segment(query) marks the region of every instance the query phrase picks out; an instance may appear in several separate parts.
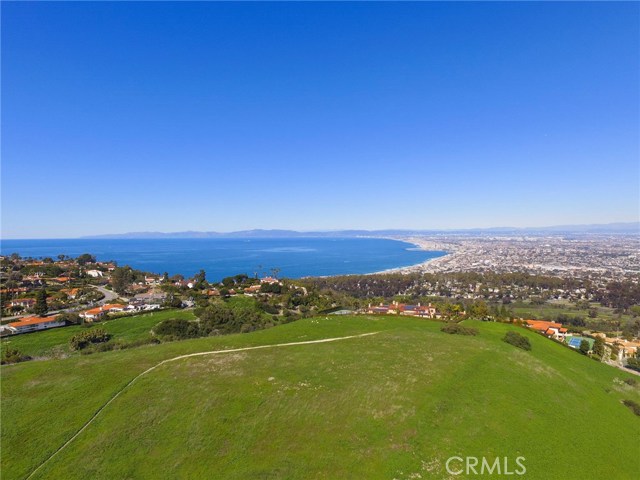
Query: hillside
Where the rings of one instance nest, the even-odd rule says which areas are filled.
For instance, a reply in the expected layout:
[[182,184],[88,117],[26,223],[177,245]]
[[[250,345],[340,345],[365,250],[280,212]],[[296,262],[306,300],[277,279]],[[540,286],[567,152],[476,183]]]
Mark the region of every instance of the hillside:
[[[533,350],[527,353],[501,341],[505,331],[516,328],[505,324],[464,322],[479,329],[478,337],[442,334],[438,321],[388,317],[319,317],[248,334],[199,339],[56,360],[38,361],[2,367],[2,477],[7,480],[27,477],[90,420],[95,413],[119,391],[123,391],[79,435],[32,476],[37,479],[190,478],[281,478],[376,479],[447,478],[445,463],[450,456],[526,457],[527,479],[635,478],[639,469],[638,450],[640,419],[620,402],[624,399],[640,400],[640,388],[622,382],[631,375],[596,362],[527,331]],[[165,363],[126,386],[135,377],[161,361],[189,353],[323,339],[370,333],[374,335],[327,342],[196,356]]]

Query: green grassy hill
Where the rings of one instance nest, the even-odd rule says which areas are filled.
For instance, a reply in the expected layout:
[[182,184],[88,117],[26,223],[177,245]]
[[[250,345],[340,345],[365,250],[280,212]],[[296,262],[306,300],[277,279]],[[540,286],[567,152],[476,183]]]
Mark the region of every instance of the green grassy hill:
[[3,338],[1,342],[3,348],[11,347],[17,349],[22,353],[35,358],[44,357],[66,356],[73,353],[69,346],[69,341],[73,336],[91,326],[97,326],[105,330],[118,340],[128,342],[150,337],[150,330],[161,321],[174,318],[180,318],[189,320],[196,319],[192,310],[172,310],[145,313],[137,315],[111,319],[85,326],[75,325],[11,337]]
[[440,333],[441,323],[408,318],[364,317],[321,318],[304,320],[249,334],[199,339],[56,360],[38,361],[2,367],[2,476],[4,480],[24,478],[71,438],[101,407],[136,376],[165,359],[189,353],[337,337],[372,332],[376,335],[331,342],[198,356],[165,363],[128,386],[83,432],[32,476],[39,479],[203,478],[246,479],[392,479],[449,478],[444,465],[450,456],[525,457],[527,479],[632,479],[640,472],[639,447],[640,419],[621,403],[624,398],[640,402],[640,389],[622,382],[634,376],[589,359],[533,333],[520,331],[529,337],[534,349],[527,353],[501,341],[505,331],[517,328],[501,324],[469,322],[481,331],[475,338]]

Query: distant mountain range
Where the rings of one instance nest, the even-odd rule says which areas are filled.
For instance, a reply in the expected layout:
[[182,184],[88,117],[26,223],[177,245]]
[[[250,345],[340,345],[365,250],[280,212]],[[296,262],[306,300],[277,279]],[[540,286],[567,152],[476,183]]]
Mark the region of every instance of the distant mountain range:
[[640,222],[629,222],[625,223],[594,224],[584,225],[565,225],[557,226],[521,228],[515,227],[502,227],[467,229],[412,230],[407,229],[369,230],[303,231],[272,229],[259,229],[230,232],[209,232],[189,231],[165,233],[161,232],[134,232],[118,234],[106,234],[80,237],[87,239],[143,239],[166,238],[284,238],[307,237],[353,237],[372,236],[379,237],[398,236],[455,234],[464,235],[521,235],[528,234],[532,235],[555,234],[584,234],[588,233],[601,234],[640,234]]

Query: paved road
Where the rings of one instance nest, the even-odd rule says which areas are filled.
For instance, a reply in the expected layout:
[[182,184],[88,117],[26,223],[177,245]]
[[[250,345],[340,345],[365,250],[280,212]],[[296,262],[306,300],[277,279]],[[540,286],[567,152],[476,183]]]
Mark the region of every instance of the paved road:
[[102,299],[102,300],[98,302],[98,305],[102,305],[107,303],[111,303],[111,302],[119,297],[119,295],[111,290],[105,288],[101,286],[93,286],[99,291],[106,296]]

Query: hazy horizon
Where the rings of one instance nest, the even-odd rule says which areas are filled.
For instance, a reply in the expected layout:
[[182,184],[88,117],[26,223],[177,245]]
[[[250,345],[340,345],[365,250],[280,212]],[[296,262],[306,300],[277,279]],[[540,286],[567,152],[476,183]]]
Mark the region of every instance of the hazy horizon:
[[[550,233],[559,232],[588,233],[629,233],[640,234],[640,222],[614,222],[598,224],[551,225],[522,227],[506,226],[480,227],[475,228],[421,229],[410,228],[386,229],[320,229],[300,230],[275,228],[263,229],[252,229],[228,231],[195,230],[173,231],[104,232],[99,234],[85,235],[74,237],[33,237],[29,238],[0,236],[0,241],[7,240],[56,240],[126,238],[150,239],[167,237],[172,238],[195,238],[199,235],[205,236],[201,238],[217,238],[215,237],[206,237],[206,235],[218,235],[222,238],[232,238],[236,234],[250,233],[257,239],[262,232],[268,238],[277,238],[278,232],[302,235],[306,234],[327,236],[333,233],[345,235],[350,232],[356,232],[376,234],[397,234],[444,233],[451,232],[455,233],[494,232],[546,232]],[[241,235],[235,238],[245,238]],[[176,235],[186,235],[181,237]]]

